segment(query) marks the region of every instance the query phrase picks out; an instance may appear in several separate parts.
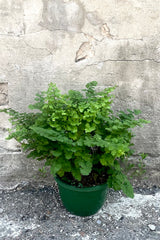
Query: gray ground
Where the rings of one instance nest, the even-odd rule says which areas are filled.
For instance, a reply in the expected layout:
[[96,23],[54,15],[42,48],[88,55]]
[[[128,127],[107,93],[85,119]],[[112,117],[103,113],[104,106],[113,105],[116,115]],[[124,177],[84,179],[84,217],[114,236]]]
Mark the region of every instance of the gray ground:
[[135,198],[133,199],[125,198],[121,193],[110,190],[104,207],[96,214],[90,217],[79,217],[72,215],[65,210],[60,201],[57,188],[54,182],[54,186],[44,185],[35,186],[37,185],[25,182],[24,183],[11,190],[0,190],[0,240],[52,240],[100,240],[104,239],[113,240],[160,240],[160,189],[155,186],[150,187],[146,185],[139,187],[135,186]]

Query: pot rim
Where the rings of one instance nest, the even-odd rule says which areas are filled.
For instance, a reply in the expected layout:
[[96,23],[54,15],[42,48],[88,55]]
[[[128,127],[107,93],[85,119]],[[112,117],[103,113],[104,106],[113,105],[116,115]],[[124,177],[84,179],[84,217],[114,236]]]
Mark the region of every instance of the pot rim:
[[68,183],[63,182],[60,178],[56,176],[55,178],[54,176],[55,181],[60,185],[65,188],[69,190],[73,190],[79,192],[89,192],[96,191],[108,188],[108,187],[107,183],[105,183],[103,184],[90,187],[84,187],[80,188],[76,186],[69,185]]

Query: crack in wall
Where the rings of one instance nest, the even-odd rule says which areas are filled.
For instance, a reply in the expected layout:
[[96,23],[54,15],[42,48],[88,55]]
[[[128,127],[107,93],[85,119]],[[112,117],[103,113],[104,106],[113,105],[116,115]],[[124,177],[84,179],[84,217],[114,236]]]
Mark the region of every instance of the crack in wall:
[[[94,50],[95,46],[99,43],[101,43],[106,40],[108,39],[110,42],[110,40],[117,41],[139,41],[143,42],[144,40],[143,38],[139,39],[125,38],[118,38],[115,36],[111,34],[110,29],[107,24],[108,23],[103,23],[100,27],[101,31],[100,36],[101,34],[101,38],[95,37],[94,35],[87,33],[86,33],[82,31],[80,33],[84,35],[84,37],[88,40],[87,42],[83,42],[80,46],[76,53],[75,62],[77,62],[81,61],[85,59],[90,55],[93,56],[95,51]],[[82,56],[78,57],[79,53],[81,53]],[[93,51],[89,53],[90,50],[92,50]],[[88,44],[88,48],[87,50],[87,46]],[[86,46],[86,48],[83,47]],[[102,32],[103,30],[103,34]]]
[[53,55],[53,52],[51,51],[47,48],[46,47],[42,48],[38,47],[34,47],[29,44],[24,40],[24,42],[26,45],[27,46],[32,49],[35,50],[41,50],[46,51],[50,54],[48,55]]
[[159,64],[160,62],[160,61],[158,61],[154,59],[147,58],[145,59],[118,59],[120,60],[116,59],[108,59],[104,60],[89,64],[84,65],[87,66],[95,66],[102,63],[109,62],[140,62],[151,61]]

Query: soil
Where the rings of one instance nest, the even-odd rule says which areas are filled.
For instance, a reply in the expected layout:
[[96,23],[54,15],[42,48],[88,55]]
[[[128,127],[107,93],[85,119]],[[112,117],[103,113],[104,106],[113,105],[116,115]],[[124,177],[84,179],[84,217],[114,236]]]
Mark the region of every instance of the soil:
[[75,180],[71,173],[65,173],[64,177],[60,179],[63,181],[71,185],[79,187],[88,187],[95,186],[99,185],[104,184],[107,182],[108,176],[107,172],[107,168],[104,167],[103,169],[101,166],[101,170],[100,172],[98,166],[96,166],[96,168],[87,176],[82,175],[82,177],[81,181],[79,181]]

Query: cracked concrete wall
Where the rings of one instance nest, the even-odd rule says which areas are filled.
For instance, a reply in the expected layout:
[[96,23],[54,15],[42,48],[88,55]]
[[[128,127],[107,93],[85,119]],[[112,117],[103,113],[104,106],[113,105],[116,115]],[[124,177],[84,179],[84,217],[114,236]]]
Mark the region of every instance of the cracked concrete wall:
[[[80,89],[84,87],[87,82],[94,80],[98,81],[100,89],[112,85],[118,85],[116,92],[116,102],[120,109],[129,108],[137,108],[143,111],[142,117],[149,119],[153,122],[141,130],[137,129],[137,135],[135,140],[137,152],[147,152],[149,155],[147,159],[147,163],[150,168],[158,169],[160,162],[160,103],[159,99],[160,85],[160,35],[159,31],[160,27],[160,0],[94,0],[90,1],[80,0],[18,0],[0,0],[0,50],[1,54],[0,63],[0,108],[8,106],[21,111],[27,111],[27,106],[32,103],[36,92],[47,89],[49,81],[55,82],[62,91],[66,91],[70,89]],[[9,163],[9,156],[15,155],[20,156],[19,147],[15,141],[6,141],[7,132],[6,130],[9,126],[7,115],[0,113],[0,168],[3,168],[4,157],[8,163],[8,168],[12,167],[12,171],[1,173],[1,179],[7,174],[13,179],[17,172],[16,162]],[[25,170],[24,178],[28,179],[28,172]],[[24,162],[24,156],[21,161]],[[31,168],[27,171],[31,172]]]

